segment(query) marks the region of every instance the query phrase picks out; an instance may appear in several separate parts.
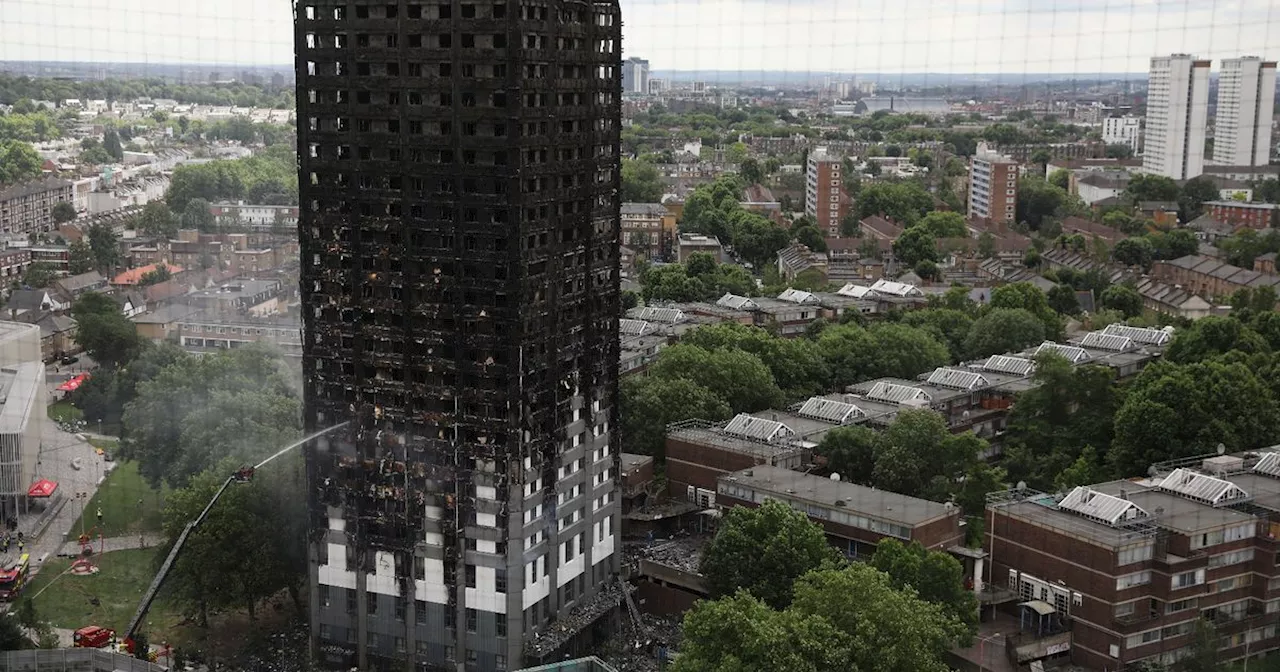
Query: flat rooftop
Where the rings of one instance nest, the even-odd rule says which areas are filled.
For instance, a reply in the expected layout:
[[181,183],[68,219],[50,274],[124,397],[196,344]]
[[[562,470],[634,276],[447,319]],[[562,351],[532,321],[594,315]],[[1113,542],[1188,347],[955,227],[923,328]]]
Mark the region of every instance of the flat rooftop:
[[759,491],[795,500],[802,500],[828,508],[835,508],[838,500],[846,503],[841,507],[848,511],[860,512],[908,527],[914,527],[950,515],[958,515],[959,511],[944,504],[847,482],[771,466],[759,466],[720,477],[718,481],[749,487]]
[[1042,494],[1001,507],[1000,511],[1009,515],[1027,520],[1039,526],[1050,528],[1107,548],[1118,548],[1152,538],[1136,529],[1112,527],[1057,508],[1054,496]]
[[1257,519],[1253,516],[1227,507],[1214,507],[1177,495],[1152,489],[1143,490],[1144,487],[1154,487],[1149,481],[1134,482],[1122,480],[1090,486],[1097,491],[1119,497],[1123,489],[1128,499],[1156,518],[1157,525],[1184,534],[1194,534],[1234,524],[1246,523]]

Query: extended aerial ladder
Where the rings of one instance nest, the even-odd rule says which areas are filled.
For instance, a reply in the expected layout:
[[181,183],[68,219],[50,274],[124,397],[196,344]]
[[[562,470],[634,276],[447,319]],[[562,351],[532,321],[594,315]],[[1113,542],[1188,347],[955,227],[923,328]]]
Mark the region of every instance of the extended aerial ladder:
[[127,651],[136,655],[135,637],[140,626],[189,536],[197,529],[226,490],[234,483],[246,483],[251,481],[255,471],[286,452],[317,438],[346,426],[348,422],[344,422],[320,431],[284,448],[253,467],[245,467],[238,470],[226,479],[199,515],[184,527],[143,597],[135,614],[122,634],[123,642]]

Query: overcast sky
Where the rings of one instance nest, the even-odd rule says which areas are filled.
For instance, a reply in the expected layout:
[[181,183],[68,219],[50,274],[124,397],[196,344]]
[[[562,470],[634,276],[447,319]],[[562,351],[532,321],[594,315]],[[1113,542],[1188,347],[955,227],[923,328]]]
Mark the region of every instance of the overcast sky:
[[[1012,73],[1032,72],[1085,73],[1146,71],[1151,55],[1186,52],[1213,59],[1250,54],[1280,59],[1280,0],[622,0],[625,55],[649,58],[654,69],[753,71],[768,70],[865,72]],[[225,63],[247,65],[284,64],[292,62],[290,2],[283,0],[0,0],[0,60],[42,60]]]

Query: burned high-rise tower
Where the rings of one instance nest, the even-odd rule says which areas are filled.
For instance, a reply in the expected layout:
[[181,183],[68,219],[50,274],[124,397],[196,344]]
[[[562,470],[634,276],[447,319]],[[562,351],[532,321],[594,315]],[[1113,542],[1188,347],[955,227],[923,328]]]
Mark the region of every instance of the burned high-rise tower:
[[302,252],[301,286],[305,328],[306,425],[314,430],[350,420],[348,428],[308,448],[312,522],[310,557],[312,633],[319,659],[333,665],[404,669],[503,670],[568,653],[593,633],[589,622],[618,600],[617,440],[620,20],[617,0],[299,0],[295,1]]

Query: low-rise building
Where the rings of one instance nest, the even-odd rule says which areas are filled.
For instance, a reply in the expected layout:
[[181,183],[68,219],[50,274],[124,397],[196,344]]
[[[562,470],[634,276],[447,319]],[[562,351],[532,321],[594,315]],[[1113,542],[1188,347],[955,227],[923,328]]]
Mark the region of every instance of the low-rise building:
[[1189,255],[1178,259],[1156,262],[1151,269],[1151,276],[1166,283],[1180,286],[1194,293],[1215,299],[1226,299],[1240,289],[1270,287],[1280,291],[1280,275],[1265,273],[1239,267],[1202,255]]
[[11,291],[5,308],[7,319],[17,320],[26,314],[34,312],[39,313],[60,312],[69,309],[70,303],[60,299],[56,293],[46,289],[19,289]]
[[248,204],[241,202],[219,202],[210,204],[210,212],[220,224],[242,226],[257,230],[270,230],[274,228],[288,230],[296,228],[299,216],[299,205],[272,205]]
[[47,265],[59,274],[69,274],[69,247],[64,245],[35,245],[28,248],[32,263],[41,263]]
[[863,240],[882,240],[892,242],[902,235],[905,228],[877,214],[860,220],[859,224]]
[[206,312],[225,315],[248,315],[256,317],[262,317],[280,312],[279,298],[281,293],[281,283],[277,280],[261,280],[246,279],[235,280],[189,294],[183,299],[187,304],[199,307]]
[[1084,218],[1075,216],[1068,216],[1062,220],[1062,234],[1066,236],[1081,235],[1087,240],[1095,238],[1102,240],[1111,246],[1128,236],[1118,230]]
[[0,250],[0,278],[19,278],[24,275],[31,262],[31,253],[29,248],[12,248]]
[[291,358],[301,358],[302,352],[301,321],[295,316],[276,316],[257,318],[218,315],[201,312],[176,320],[179,346],[191,352],[206,352],[239,348],[257,342],[269,343],[280,349],[285,356]]
[[53,283],[53,288],[66,301],[70,303],[82,295],[89,292],[101,292],[109,288],[105,278],[96,271],[90,271],[82,274],[60,278]]
[[964,543],[960,509],[952,505],[912,497],[836,479],[823,477],[769,465],[761,464],[717,478],[716,505],[724,510],[736,506],[757,507],[767,499],[781,501],[796,510],[805,512],[811,520],[823,528],[830,542],[850,558],[866,558],[873,554],[877,543],[883,538],[895,538],[905,543],[918,542],[927,549],[942,550]]
[[1280,205],[1269,203],[1257,203],[1232,201],[1211,201],[1203,204],[1208,214],[1220,221],[1228,223],[1238,227],[1245,227],[1256,230],[1261,230],[1280,226]]
[[621,244],[630,248],[638,255],[646,259],[656,261],[671,261],[674,255],[673,249],[676,236],[676,217],[664,205],[657,203],[624,203],[621,207]]
[[678,253],[677,261],[682,264],[694,253],[703,252],[711,254],[718,263],[725,263],[725,258],[722,245],[717,237],[698,234],[680,233],[678,239]]
[[39,462],[46,400],[45,370],[41,354],[40,328],[36,325],[0,321],[0,444],[5,448],[0,453],[0,520],[14,519],[26,507],[28,489],[36,479],[36,470]]
[[52,209],[58,202],[73,202],[72,183],[55,177],[46,177],[0,189],[0,234],[18,234],[41,233],[51,231],[55,226],[52,215]]
[[808,273],[816,284],[825,284],[827,280],[827,273],[828,263],[826,255],[811,251],[808,247],[797,241],[777,252],[777,267],[781,278],[786,282],[794,282],[799,275]]

